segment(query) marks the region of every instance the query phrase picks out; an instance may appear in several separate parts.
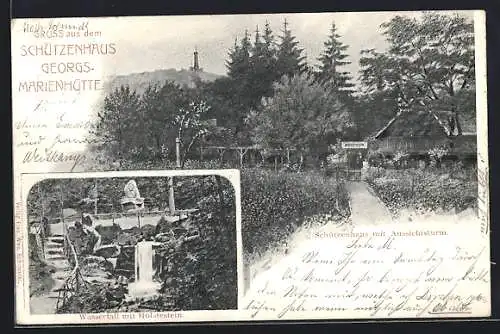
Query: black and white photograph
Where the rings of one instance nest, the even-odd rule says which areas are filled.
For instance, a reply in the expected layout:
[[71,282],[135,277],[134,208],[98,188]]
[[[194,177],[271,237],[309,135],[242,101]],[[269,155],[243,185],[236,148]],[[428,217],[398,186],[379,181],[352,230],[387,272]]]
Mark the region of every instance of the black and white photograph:
[[27,200],[29,219],[29,275],[30,309],[32,314],[39,314],[182,311],[199,310],[228,310],[237,308],[236,212],[234,190],[229,180],[218,175],[209,176],[76,178],[72,179],[45,179],[32,187]]
[[[177,161],[181,168],[240,168],[242,175],[242,220],[243,248],[247,279],[268,267],[276,255],[289,251],[291,238],[306,225],[381,224],[399,220],[420,220],[432,214],[434,219],[451,220],[464,216],[471,219],[476,217],[478,190],[476,136],[474,24],[472,12],[395,12],[391,13],[344,13],[219,16],[205,26],[210,38],[191,36],[181,40],[167,38],[141,54],[140,66],[146,58],[168,68],[111,77],[92,137],[95,143],[89,150],[104,160],[89,168],[133,168],[174,166]],[[127,49],[128,67],[136,59],[137,45]],[[200,25],[203,20],[178,17],[179,22],[195,22]]]
[[[484,12],[478,11],[363,12],[161,16],[67,19],[60,21],[61,40],[42,42],[45,21],[19,23],[16,64],[27,66],[13,77],[19,109],[36,110],[14,120],[19,170],[54,172],[111,173],[109,179],[44,180],[32,188],[28,197],[30,261],[30,306],[32,314],[215,310],[235,310],[239,313],[208,315],[202,320],[285,320],[453,317],[486,316],[490,312],[488,242],[489,222],[485,39]],[[231,184],[217,176],[150,177],[114,178],[113,173],[142,170],[153,171],[238,170],[241,201],[236,204]],[[27,70],[36,69],[35,57],[55,59],[33,80]],[[67,70],[68,59],[79,59],[90,71],[76,74]],[[91,86],[77,86],[76,82],[98,78]],[[235,223],[236,211],[241,210],[241,226]],[[196,315],[185,315],[184,321],[201,319]],[[42,318],[49,324],[57,318]]]

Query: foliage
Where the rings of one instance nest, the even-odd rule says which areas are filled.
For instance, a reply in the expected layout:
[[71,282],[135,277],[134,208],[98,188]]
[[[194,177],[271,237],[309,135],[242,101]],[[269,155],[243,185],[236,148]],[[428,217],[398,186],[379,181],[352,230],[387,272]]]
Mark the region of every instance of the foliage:
[[54,281],[50,274],[55,270],[40,259],[37,250],[37,244],[34,236],[30,234],[29,241],[29,284],[30,296],[37,295],[46,292],[50,291],[54,284]]
[[[155,228],[150,225],[123,230],[116,226],[102,227],[98,229],[106,243],[116,243],[122,246],[133,245],[144,239],[155,239],[161,244],[156,253],[159,266],[163,269],[158,277],[162,282],[161,294],[152,301],[141,300],[132,305],[125,302],[126,286],[112,285],[104,287],[93,283],[69,299],[60,312],[96,312],[141,310],[154,308],[161,311],[192,310],[235,309],[237,305],[237,299],[235,199],[234,189],[227,179],[213,177],[199,178],[194,182],[192,177],[181,180],[187,194],[200,194],[197,204],[198,212],[191,214],[189,218],[175,223],[165,222],[162,217]],[[133,271],[133,256],[124,251],[117,264],[118,268]],[[137,178],[137,183],[141,184],[141,179]],[[82,260],[82,267],[87,262]]]
[[445,122],[450,134],[460,135],[462,131],[459,119],[460,114],[473,112],[474,108],[474,91],[475,87],[474,70],[474,41],[473,24],[465,18],[458,15],[446,15],[431,13],[426,13],[420,18],[411,18],[403,16],[397,16],[382,25],[389,44],[388,52],[380,53],[373,49],[363,51],[360,62],[361,68],[361,80],[368,92],[382,92],[393,95],[397,94],[401,102],[400,111],[409,111],[421,109],[431,112],[442,110],[447,112]]
[[342,216],[347,216],[347,194],[342,184],[338,184],[332,179],[314,171],[298,173],[282,172],[277,173],[255,169],[246,169],[242,175],[242,235],[244,252],[246,257],[259,256],[268,250],[286,241],[289,236],[300,226],[308,216],[327,214],[332,215],[334,220]]
[[350,94],[354,85],[350,81],[352,78],[348,71],[342,71],[341,68],[346,65],[349,65],[351,62],[347,60],[348,55],[345,53],[349,46],[344,44],[340,40],[340,36],[337,32],[336,24],[332,23],[328,40],[324,42],[324,50],[318,59],[320,63],[316,77],[319,83],[328,85],[329,88],[335,91]]
[[378,168],[370,168],[367,176],[367,180],[387,206],[396,214],[403,208],[412,208],[418,211],[455,210],[460,211],[470,208],[475,208],[477,204],[477,176],[473,170],[465,170],[457,166],[449,168],[431,169],[422,170],[416,169],[410,169],[394,170]]
[[125,298],[126,290],[125,286],[117,284],[112,285],[104,283],[93,283],[87,285],[84,289],[80,289],[77,293],[71,296],[68,301],[61,306],[58,310],[58,313],[62,314],[67,313],[73,314],[82,313],[98,313],[108,311],[121,305]]
[[431,149],[427,152],[427,153],[431,159],[432,160],[436,163],[439,163],[442,159],[442,158],[448,154],[448,149],[445,147],[435,147]]
[[277,52],[277,60],[276,69],[278,78],[285,76],[290,78],[298,74],[302,74],[305,70],[304,56],[302,56],[303,49],[298,46],[298,43],[292,33],[288,26],[286,19],[283,24],[283,34],[279,37],[280,39]]
[[141,140],[142,135],[136,131],[137,127],[144,127],[143,119],[140,113],[140,96],[138,95],[127,86],[123,86],[114,90],[113,93],[105,97],[103,109],[98,114],[98,119],[96,129],[91,132],[96,136],[96,139],[110,156],[114,156],[120,159],[130,159],[134,153],[134,148],[143,147]]
[[212,127],[206,121],[209,116],[210,107],[204,98],[203,91],[179,86],[171,82],[167,82],[163,85],[150,85],[142,95],[138,95],[127,87],[117,89],[105,97],[104,109],[99,112],[96,128],[91,133],[97,143],[93,149],[96,155],[103,155],[118,163],[118,167],[125,161],[164,161],[175,158],[175,144],[176,138],[181,138],[182,151],[181,156],[181,163],[185,160],[191,150]]
[[277,51],[275,46],[273,33],[268,22],[266,22],[262,37],[257,26],[255,33],[255,39],[252,54],[250,59],[252,76],[248,88],[248,92],[255,103],[252,104],[252,108],[259,108],[262,97],[270,97],[274,94],[273,85],[279,78],[279,74],[276,70],[277,66]]
[[392,92],[380,92],[376,91],[371,93],[363,93],[353,98],[355,101],[352,108],[353,120],[356,125],[358,138],[364,138],[375,135],[382,128],[394,117],[395,117],[398,110],[397,103],[396,94]]
[[191,225],[198,229],[200,237],[192,241],[180,243],[172,253],[172,247],[167,245],[160,254],[166,261],[168,270],[163,273],[164,290],[165,294],[175,296],[175,310],[228,309],[234,309],[237,305],[236,242],[236,229],[234,205],[234,201],[227,207],[217,212],[205,210],[194,216]]
[[209,132],[209,126],[206,122],[202,122],[201,117],[211,108],[203,101],[199,103],[191,102],[186,109],[181,108],[175,118],[175,125],[177,128],[177,137],[180,141],[181,150],[180,161],[182,167],[184,166],[186,158],[195,143],[201,139],[201,137]]
[[[41,182],[30,190],[28,197],[28,204],[30,215],[40,217],[42,203],[45,208],[45,216],[52,218],[60,218],[62,206],[58,197],[62,196],[65,208],[70,207],[93,213],[93,208],[82,208],[79,203],[86,194],[87,189],[92,189],[96,187],[99,199],[98,204],[98,213],[120,212],[120,201],[124,194],[124,186],[131,178],[118,178],[98,179],[79,178],[75,179],[48,179]],[[191,208],[197,206],[199,202],[213,193],[218,194],[218,187],[220,186],[212,176],[184,177],[179,176],[174,178],[174,187],[176,204],[177,208]],[[134,179],[138,186],[141,196],[145,197],[149,202],[148,206],[165,210],[168,202],[168,177],[139,177]],[[208,162],[203,163],[191,161],[187,161],[185,167],[195,169],[205,168],[216,169],[218,165]],[[135,165],[135,169],[140,166]]]
[[236,79],[242,80],[248,73],[250,69],[250,60],[251,44],[249,35],[246,29],[244,36],[238,46],[236,39],[234,47],[229,54],[229,59],[226,63],[227,68],[229,77]]
[[253,140],[262,146],[277,149],[295,148],[301,152],[318,156],[328,151],[328,145],[336,140],[338,136],[347,132],[352,126],[350,115],[335,93],[327,90],[322,86],[314,82],[304,75],[284,79],[276,86],[274,97],[266,100],[262,111],[251,114],[248,121],[253,125]]
[[393,157],[393,162],[398,166],[400,166],[405,163],[406,159],[409,157],[409,153],[405,151],[396,151]]

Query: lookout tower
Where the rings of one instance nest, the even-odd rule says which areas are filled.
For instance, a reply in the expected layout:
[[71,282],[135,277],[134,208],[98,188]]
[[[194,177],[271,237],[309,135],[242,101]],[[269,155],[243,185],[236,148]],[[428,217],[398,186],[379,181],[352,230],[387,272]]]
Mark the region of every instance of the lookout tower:
[[193,55],[193,65],[190,69],[191,71],[196,72],[201,72],[202,70],[199,65],[199,54],[197,48],[195,47]]

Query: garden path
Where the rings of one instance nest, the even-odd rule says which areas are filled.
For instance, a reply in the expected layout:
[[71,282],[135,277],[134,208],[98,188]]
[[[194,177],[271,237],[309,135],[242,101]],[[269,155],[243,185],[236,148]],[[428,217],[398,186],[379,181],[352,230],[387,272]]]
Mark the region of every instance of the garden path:
[[346,185],[350,200],[351,220],[355,225],[367,225],[391,223],[392,221],[391,215],[389,211],[382,201],[377,196],[372,188],[365,182],[348,182]]

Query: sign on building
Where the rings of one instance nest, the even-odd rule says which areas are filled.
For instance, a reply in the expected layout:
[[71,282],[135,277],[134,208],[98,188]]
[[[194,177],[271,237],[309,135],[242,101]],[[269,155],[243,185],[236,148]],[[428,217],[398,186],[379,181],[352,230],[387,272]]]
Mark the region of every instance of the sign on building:
[[357,141],[348,141],[344,142],[341,142],[341,147],[344,149],[367,149],[368,144],[367,142]]

